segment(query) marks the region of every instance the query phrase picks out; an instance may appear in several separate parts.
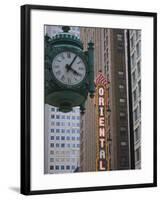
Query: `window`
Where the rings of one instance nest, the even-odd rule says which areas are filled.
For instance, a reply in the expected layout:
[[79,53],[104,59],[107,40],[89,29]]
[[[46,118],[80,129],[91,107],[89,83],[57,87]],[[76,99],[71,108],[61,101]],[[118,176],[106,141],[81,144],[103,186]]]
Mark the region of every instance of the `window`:
[[56,140],[59,140],[61,138],[58,136],[56,136]]
[[70,133],[70,129],[65,130],[68,132],[66,133]]
[[65,122],[61,122],[61,126],[65,126]]
[[62,115],[62,119],[65,119],[65,115]]
[[125,117],[126,116],[125,112],[120,112],[120,117]]
[[140,61],[138,61],[137,64],[137,73],[139,77],[141,72],[140,65]]
[[124,112],[120,112],[120,120],[124,120],[126,117],[126,113]]
[[65,147],[65,143],[62,143],[61,146],[63,149]]
[[81,119],[80,118],[80,116],[77,116],[77,120]]
[[80,139],[80,137],[77,137],[78,142]]
[[56,119],[60,119],[60,116],[58,115],[56,115]]
[[59,165],[56,165],[55,168],[57,170],[59,170]]
[[124,85],[120,84],[122,85],[119,85],[119,89],[124,89]]
[[77,133],[80,133],[80,131],[81,130],[77,129]]
[[75,166],[73,164],[72,166],[72,170],[75,170]]
[[67,147],[70,148],[70,143],[69,144],[68,142]]
[[141,115],[141,101],[139,101],[139,115]]
[[75,137],[72,137],[72,140],[75,140]]
[[65,166],[64,168],[64,165],[61,165],[61,170],[64,170]]
[[138,39],[140,35],[140,31],[138,30],[136,30],[136,41]]
[[59,147],[59,143],[56,143],[56,147],[58,148]]
[[134,111],[134,120],[135,122],[138,118],[138,111],[137,107]]
[[123,35],[119,33],[118,35],[117,33],[117,40],[119,41],[123,41]]
[[54,143],[50,143],[50,147],[54,148],[52,147],[54,147]]
[[138,42],[136,46],[136,51],[137,57],[139,57],[141,53],[140,44],[140,42]]
[[56,122],[56,126],[60,126],[60,122]]
[[75,116],[72,116],[72,120],[75,120]]
[[55,124],[56,123],[52,121],[51,124],[51,126],[54,126]]
[[139,127],[137,127],[134,132],[135,134],[135,140],[138,141],[139,139]]
[[70,126],[70,122],[68,122],[68,126]]
[[54,162],[54,158],[50,158],[50,162]]
[[75,133],[75,129],[72,129],[72,133]]
[[65,136],[61,136],[61,140],[65,140]]
[[51,111],[55,111],[55,108],[53,107],[52,106]]
[[54,133],[54,129],[51,129],[51,133]]
[[54,140],[54,136],[51,136],[51,140]]
[[135,153],[136,161],[139,161],[141,157],[140,152],[140,148],[141,147],[137,148]]
[[77,148],[81,147],[80,146],[80,144],[77,144]]
[[135,47],[134,46],[134,36],[132,36],[130,40],[131,48]]
[[50,170],[54,170],[54,166],[52,165],[50,165]]
[[61,133],[65,133],[65,129],[61,129]]
[[137,97],[136,88],[133,93],[133,99],[135,103],[137,99]]
[[80,125],[80,123],[77,123],[77,127],[81,126]]
[[132,74],[132,78],[133,86],[135,84],[136,80],[136,72],[135,70]]
[[141,79],[138,83],[138,84],[139,96],[141,93]]
[[67,116],[67,119],[70,119],[70,116]]
[[128,144],[125,142],[121,142],[121,146],[126,146]]
[[70,170],[70,166],[68,164],[66,167],[66,170]]
[[50,154],[53,155],[54,153],[53,149],[52,151],[51,149]]
[[118,73],[119,77],[123,77],[124,76],[124,72],[122,71],[118,71]]
[[126,127],[120,127],[120,131],[126,131]]
[[119,99],[120,103],[125,103],[125,99],[121,98],[120,97],[120,101]]
[[133,53],[131,57],[131,64],[133,68],[135,65],[135,54]]
[[60,133],[60,129],[56,129],[56,133]]
[[52,113],[51,118],[54,119],[55,117],[54,113],[53,115]]
[[70,137],[68,136],[67,135],[66,140],[70,140]]

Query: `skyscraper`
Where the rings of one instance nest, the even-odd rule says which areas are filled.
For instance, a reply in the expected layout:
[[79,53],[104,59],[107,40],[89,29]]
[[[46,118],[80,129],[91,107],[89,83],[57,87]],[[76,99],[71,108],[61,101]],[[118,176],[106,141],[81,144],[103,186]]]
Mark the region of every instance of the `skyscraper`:
[[63,113],[58,111],[58,108],[56,108],[47,104],[45,106],[45,145],[44,153],[45,155],[44,169],[45,167],[45,173],[66,173],[73,172],[79,168],[80,164],[80,158],[79,160],[80,152],[80,111],[78,107],[73,108],[73,111],[72,111],[68,113]]
[[131,30],[129,31],[130,35],[130,39],[129,37],[130,43],[130,54],[131,66],[131,76],[132,100],[133,120],[133,124],[134,140],[135,160],[135,167],[136,169],[140,169],[141,167],[141,31],[139,30]]
[[[89,28],[80,28],[80,37],[86,47],[90,39],[94,42],[94,62],[95,78],[98,73],[99,69],[103,72],[110,83],[107,91],[108,95],[109,109],[107,110],[108,122],[108,128],[106,133],[108,136],[108,153],[110,170],[130,169],[130,157],[129,134],[129,124],[128,103],[127,84],[128,86],[127,78],[125,46],[125,37],[124,30],[118,29]],[[86,103],[86,110],[85,114],[81,118],[81,146],[80,167],[81,171],[96,171],[96,124],[95,122],[97,117],[95,112],[94,103],[89,98]]]

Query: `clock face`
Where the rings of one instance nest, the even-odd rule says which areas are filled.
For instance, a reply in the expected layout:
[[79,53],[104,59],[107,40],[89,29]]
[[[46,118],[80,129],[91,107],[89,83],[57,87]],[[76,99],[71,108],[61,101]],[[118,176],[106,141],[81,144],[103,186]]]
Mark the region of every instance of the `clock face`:
[[78,55],[72,52],[68,51],[64,51],[56,55],[57,56],[53,59],[52,66],[52,70],[55,77],[58,81],[66,85],[74,86],[75,85],[79,84],[84,78],[86,74],[86,68],[84,63],[81,57]]

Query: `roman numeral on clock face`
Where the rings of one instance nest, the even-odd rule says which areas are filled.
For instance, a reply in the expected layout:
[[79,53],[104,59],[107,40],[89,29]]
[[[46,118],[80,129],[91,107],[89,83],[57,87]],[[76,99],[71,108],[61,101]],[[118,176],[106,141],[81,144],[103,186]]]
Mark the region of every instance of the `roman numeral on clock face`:
[[71,56],[70,52],[67,52],[67,58],[71,58]]
[[59,76],[61,73],[60,69],[59,71],[55,72],[57,73],[55,74]]

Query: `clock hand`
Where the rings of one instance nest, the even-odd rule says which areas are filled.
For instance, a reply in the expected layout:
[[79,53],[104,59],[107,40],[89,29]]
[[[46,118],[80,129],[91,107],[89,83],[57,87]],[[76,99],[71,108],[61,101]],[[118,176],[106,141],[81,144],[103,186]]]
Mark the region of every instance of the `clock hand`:
[[72,68],[71,69],[75,75],[81,76],[83,75],[77,72],[77,71]]
[[73,59],[71,63],[67,66],[69,66],[70,69],[72,65],[77,57],[77,54]]

